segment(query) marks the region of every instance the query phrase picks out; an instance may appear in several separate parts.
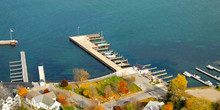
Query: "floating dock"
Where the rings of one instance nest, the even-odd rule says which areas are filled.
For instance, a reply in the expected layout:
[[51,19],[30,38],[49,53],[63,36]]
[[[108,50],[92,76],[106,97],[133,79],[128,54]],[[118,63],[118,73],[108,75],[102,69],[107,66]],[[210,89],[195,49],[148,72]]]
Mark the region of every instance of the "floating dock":
[[20,52],[21,58],[21,60],[19,61],[13,61],[9,62],[10,66],[10,74],[11,82],[22,81],[23,79],[23,82],[29,82],[28,80],[28,76],[27,67],[25,53],[26,52],[22,51]]
[[15,45],[19,42],[17,40],[0,40],[0,45]]
[[80,47],[90,54],[95,58],[101,62],[109,68],[114,71],[117,71],[122,69],[121,66],[118,65],[106,57],[96,50],[97,46],[93,43],[89,41],[91,41],[99,39],[103,40],[103,37],[99,38],[97,38],[101,35],[97,34],[92,34],[94,35],[86,35],[78,36],[70,37],[68,38]]
[[214,79],[218,81],[220,81],[220,79],[204,71],[196,67],[195,69],[200,72]]
[[214,70],[220,73],[220,69],[218,69],[210,65],[208,65],[205,67],[211,70]]
[[211,86],[208,84],[204,81],[194,75],[193,75],[190,73],[186,71],[182,74],[188,77],[191,77],[198,81],[207,86]]

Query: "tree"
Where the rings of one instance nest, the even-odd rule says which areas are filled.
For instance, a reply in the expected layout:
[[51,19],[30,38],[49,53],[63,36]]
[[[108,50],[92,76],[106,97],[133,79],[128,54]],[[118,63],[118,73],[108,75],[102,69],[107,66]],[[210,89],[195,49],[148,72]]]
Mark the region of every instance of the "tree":
[[211,110],[212,108],[211,101],[206,99],[202,97],[200,98],[193,97],[189,99],[186,101],[186,106],[188,110]]
[[98,94],[97,90],[95,86],[90,86],[89,91],[89,97],[92,98],[99,96],[98,95]]
[[168,103],[164,105],[161,107],[161,110],[173,110],[173,108],[171,104]]
[[88,96],[89,94],[89,90],[84,90],[83,93],[84,96]]
[[73,79],[79,82],[80,84],[81,81],[88,80],[88,79],[90,76],[90,74],[86,71],[83,69],[73,69],[73,73],[74,75]]
[[50,92],[48,88],[44,90],[42,94],[45,94]]
[[66,79],[62,79],[61,84],[62,87],[64,87],[68,86],[68,81]]
[[112,85],[112,89],[115,94],[121,93],[120,92],[120,84],[118,83],[113,83]]
[[135,110],[132,104],[130,104],[128,105],[126,110]]
[[25,86],[24,88],[20,89],[19,94],[19,95],[23,97],[26,96],[26,95],[28,91]]
[[107,98],[113,96],[114,94],[112,90],[110,85],[107,85],[104,90],[105,96]]
[[68,106],[68,102],[65,100],[68,99],[59,93],[57,96],[56,102],[57,100],[60,104],[61,102],[61,105],[66,106]]
[[127,87],[127,83],[124,81],[120,81],[120,88],[123,93],[128,93],[128,91],[126,87]]
[[179,75],[170,82],[168,90],[169,92],[170,93],[174,96],[178,97],[179,98],[180,98],[185,95],[185,90],[187,86],[187,82],[188,83],[186,79],[185,80],[185,76],[178,74]]
[[101,106],[97,106],[93,109],[96,110],[103,110],[105,109]]

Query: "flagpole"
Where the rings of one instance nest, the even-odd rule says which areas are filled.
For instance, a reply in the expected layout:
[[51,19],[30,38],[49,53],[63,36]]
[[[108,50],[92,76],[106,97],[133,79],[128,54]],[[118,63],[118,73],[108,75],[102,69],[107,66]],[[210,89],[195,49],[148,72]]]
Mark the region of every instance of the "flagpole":
[[10,38],[12,41],[12,33],[10,28]]

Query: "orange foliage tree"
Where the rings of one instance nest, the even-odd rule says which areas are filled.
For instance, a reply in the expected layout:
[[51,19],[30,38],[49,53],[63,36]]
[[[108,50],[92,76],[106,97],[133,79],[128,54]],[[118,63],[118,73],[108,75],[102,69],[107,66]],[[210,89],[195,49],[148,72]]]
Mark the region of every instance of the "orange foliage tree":
[[162,110],[173,110],[173,106],[171,104],[167,103],[168,104],[163,105],[161,109]]
[[26,96],[26,95],[28,91],[26,88],[26,87],[23,88],[19,90],[19,95],[23,97]]
[[97,106],[93,109],[96,110],[103,110],[105,109],[101,106]]
[[126,87],[127,87],[127,83],[124,81],[120,81],[120,88],[123,93],[128,93],[128,91]]
[[61,102],[61,105],[66,106],[68,106],[68,102],[66,100],[67,98],[60,94],[58,94],[57,97],[56,102],[57,100],[60,104]]
[[45,94],[50,92],[48,88],[44,90],[42,94]]

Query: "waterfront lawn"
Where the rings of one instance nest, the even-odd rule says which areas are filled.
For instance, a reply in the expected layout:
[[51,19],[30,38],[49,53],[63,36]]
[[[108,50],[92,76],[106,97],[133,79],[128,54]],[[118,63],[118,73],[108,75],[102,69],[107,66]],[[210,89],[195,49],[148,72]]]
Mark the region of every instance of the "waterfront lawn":
[[57,85],[55,86],[61,89],[69,90],[72,91],[73,85],[74,84],[71,84],[65,87],[60,86],[62,85]]
[[[101,102],[105,102],[110,100],[110,98],[115,99],[117,99],[123,96],[125,96],[141,91],[141,90],[137,85],[133,83],[128,81],[129,80],[124,79],[121,77],[114,76],[106,79],[105,79],[93,82],[82,83],[79,88],[75,88],[74,92],[78,94],[82,95],[88,98],[96,98],[100,100]],[[122,82],[126,83],[125,86],[125,88],[122,87]],[[96,92],[96,96],[92,95],[94,92],[94,91],[98,91]],[[92,90],[91,88],[95,88],[95,90],[94,89]],[[106,94],[111,94],[107,96]],[[112,91],[112,93],[110,92],[107,91]],[[108,86],[109,85],[111,86]],[[109,93],[106,93],[107,92]]]

